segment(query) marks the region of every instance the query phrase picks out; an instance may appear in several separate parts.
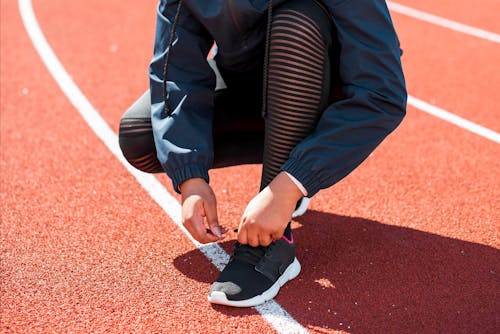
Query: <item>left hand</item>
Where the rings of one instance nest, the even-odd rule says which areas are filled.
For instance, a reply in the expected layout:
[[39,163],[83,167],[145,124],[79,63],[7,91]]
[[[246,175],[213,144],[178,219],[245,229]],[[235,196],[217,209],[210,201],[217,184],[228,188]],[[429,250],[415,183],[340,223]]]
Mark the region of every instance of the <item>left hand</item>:
[[253,247],[262,246],[267,246],[274,240],[280,239],[296,207],[298,200],[303,197],[302,192],[284,172],[281,172],[273,181],[256,196],[252,199],[246,208],[240,223],[238,234],[238,241],[242,244],[248,244]]

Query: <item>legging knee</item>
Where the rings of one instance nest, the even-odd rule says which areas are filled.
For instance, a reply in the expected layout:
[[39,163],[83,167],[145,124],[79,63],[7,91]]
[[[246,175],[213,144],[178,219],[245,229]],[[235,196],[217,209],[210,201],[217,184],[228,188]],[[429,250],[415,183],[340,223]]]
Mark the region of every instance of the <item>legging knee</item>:
[[162,172],[162,168],[157,158],[150,119],[134,118],[129,118],[123,117],[120,122],[119,135],[119,145],[126,160],[134,167],[144,172],[151,173],[157,173]]

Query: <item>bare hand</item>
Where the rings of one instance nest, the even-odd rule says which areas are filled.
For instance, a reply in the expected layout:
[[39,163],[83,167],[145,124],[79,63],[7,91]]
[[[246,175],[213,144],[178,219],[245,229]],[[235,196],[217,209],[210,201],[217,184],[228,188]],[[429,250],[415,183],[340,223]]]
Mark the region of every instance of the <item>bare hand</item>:
[[198,178],[194,178],[183,182],[180,186],[182,197],[182,221],[184,226],[194,238],[201,243],[205,243],[214,242],[224,238],[224,234],[228,231],[224,227],[220,226],[218,220],[215,194],[211,188],[204,179]]
[[243,244],[248,244],[253,247],[262,246],[268,246],[273,240],[277,240],[282,237],[284,231],[295,209],[297,202],[303,195],[301,191],[285,173],[280,173],[274,180],[255,197],[251,200],[244,212],[239,228],[238,235],[238,241]]

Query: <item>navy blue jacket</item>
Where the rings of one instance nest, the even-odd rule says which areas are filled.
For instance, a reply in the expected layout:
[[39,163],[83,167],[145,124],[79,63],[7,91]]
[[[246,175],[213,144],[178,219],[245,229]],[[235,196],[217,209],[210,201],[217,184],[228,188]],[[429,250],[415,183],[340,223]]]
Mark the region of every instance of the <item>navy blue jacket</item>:
[[[208,172],[213,162],[212,121],[214,102],[215,76],[206,59],[215,40],[218,47],[217,61],[227,68],[236,70],[241,69],[254,57],[265,33],[268,0],[184,0],[179,14],[174,41],[168,62],[167,89],[166,102],[171,114],[164,111],[163,73],[170,39],[170,32],[177,10],[178,0],[159,0],[154,56],[149,69],[152,107],[152,123],[158,157],[164,169],[171,179],[177,192],[179,184],[190,178],[201,177],[208,181]],[[298,144],[282,168],[301,182],[308,192],[309,197],[339,181],[357,167],[401,121],[405,113],[407,96],[400,58],[401,50],[386,4],[384,0],[323,0],[330,14],[340,45],[340,73],[342,98],[332,104],[324,111],[315,131]],[[272,5],[277,6],[287,0],[273,0]]]

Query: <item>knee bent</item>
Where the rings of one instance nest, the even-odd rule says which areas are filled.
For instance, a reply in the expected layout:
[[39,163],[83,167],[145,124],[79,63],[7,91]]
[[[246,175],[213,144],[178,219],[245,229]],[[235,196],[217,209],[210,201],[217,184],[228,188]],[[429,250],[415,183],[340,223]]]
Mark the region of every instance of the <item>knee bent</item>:
[[150,119],[130,118],[123,117],[120,122],[119,135],[119,145],[126,160],[134,167],[144,172],[153,173],[163,172],[162,167],[156,156],[156,151]]

